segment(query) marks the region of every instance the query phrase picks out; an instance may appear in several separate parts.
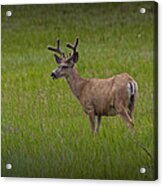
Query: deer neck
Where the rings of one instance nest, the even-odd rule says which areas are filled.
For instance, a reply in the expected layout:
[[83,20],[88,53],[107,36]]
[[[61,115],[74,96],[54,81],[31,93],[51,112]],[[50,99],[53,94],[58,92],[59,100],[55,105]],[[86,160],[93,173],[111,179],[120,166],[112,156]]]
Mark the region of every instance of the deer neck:
[[81,90],[83,87],[85,79],[81,78],[79,74],[76,69],[72,68],[69,74],[66,78],[67,81],[71,90],[76,97],[80,100],[80,96]]

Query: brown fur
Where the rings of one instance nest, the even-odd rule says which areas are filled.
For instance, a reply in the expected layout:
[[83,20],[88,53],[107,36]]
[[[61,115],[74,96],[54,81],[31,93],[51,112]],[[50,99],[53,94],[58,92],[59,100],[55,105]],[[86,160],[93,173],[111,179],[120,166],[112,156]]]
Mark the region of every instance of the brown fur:
[[95,79],[97,78],[85,79],[81,78],[76,70],[73,68],[71,71],[70,75],[66,77],[68,83],[71,89],[74,94],[79,100],[85,112],[90,116],[90,120],[92,124],[92,129],[94,133],[95,131],[95,121],[94,117],[97,116],[99,117],[104,116],[114,116],[118,114],[120,114],[124,120],[128,123],[128,128],[133,128],[133,122],[131,117],[129,116],[128,111],[128,95],[127,86],[128,82],[133,81],[134,81],[133,78],[126,73],[119,74],[107,79]]

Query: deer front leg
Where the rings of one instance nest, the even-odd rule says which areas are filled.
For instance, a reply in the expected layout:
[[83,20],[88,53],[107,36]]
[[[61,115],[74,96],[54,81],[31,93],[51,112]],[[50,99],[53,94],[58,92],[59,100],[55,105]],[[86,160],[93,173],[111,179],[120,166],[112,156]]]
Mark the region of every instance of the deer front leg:
[[97,116],[97,124],[96,133],[99,131],[101,123],[101,116]]
[[93,134],[95,134],[96,130],[95,132],[95,117],[94,112],[90,112],[89,115],[88,113],[90,121]]

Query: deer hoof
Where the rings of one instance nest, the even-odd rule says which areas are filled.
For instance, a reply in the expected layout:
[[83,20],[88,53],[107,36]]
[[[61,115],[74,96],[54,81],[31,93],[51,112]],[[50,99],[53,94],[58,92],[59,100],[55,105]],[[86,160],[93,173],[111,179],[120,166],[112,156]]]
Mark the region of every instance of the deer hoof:
[[134,135],[135,131],[134,133],[134,129],[132,129],[131,133],[132,131],[132,135]]

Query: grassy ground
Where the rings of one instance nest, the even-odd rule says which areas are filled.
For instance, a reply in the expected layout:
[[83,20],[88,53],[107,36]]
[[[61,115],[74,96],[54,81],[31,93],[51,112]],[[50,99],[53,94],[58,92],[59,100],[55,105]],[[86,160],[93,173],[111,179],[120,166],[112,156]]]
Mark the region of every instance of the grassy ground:
[[[127,179],[150,180],[154,180],[154,163],[146,153],[141,148],[128,138],[129,136],[139,141],[144,145],[154,159],[154,124],[154,99],[153,70],[154,24],[153,9],[154,3],[148,3],[100,4],[49,5],[15,6],[2,6],[2,119],[1,124],[2,138],[2,176],[37,177],[76,178],[115,179]],[[46,47],[48,44],[55,45],[56,38],[60,37],[61,41],[62,49],[68,52],[65,46],[66,42],[74,42],[76,35],[80,37],[79,54],[79,60],[76,67],[83,77],[91,77],[106,78],[121,72],[128,72],[138,83],[139,89],[139,93],[136,104],[134,116],[135,126],[135,136],[131,135],[120,117],[104,117],[102,121],[102,126],[98,135],[94,138],[91,133],[89,120],[83,111],[79,103],[73,95],[70,90],[64,79],[54,81],[50,78],[50,74],[56,66],[52,53],[49,53]],[[139,8],[143,6],[147,8],[146,14],[139,14]],[[5,14],[6,10],[12,10],[13,15],[7,19]],[[13,166],[11,170],[6,170],[5,164],[10,162]],[[140,174],[139,169],[144,166],[147,170],[145,174]]]

